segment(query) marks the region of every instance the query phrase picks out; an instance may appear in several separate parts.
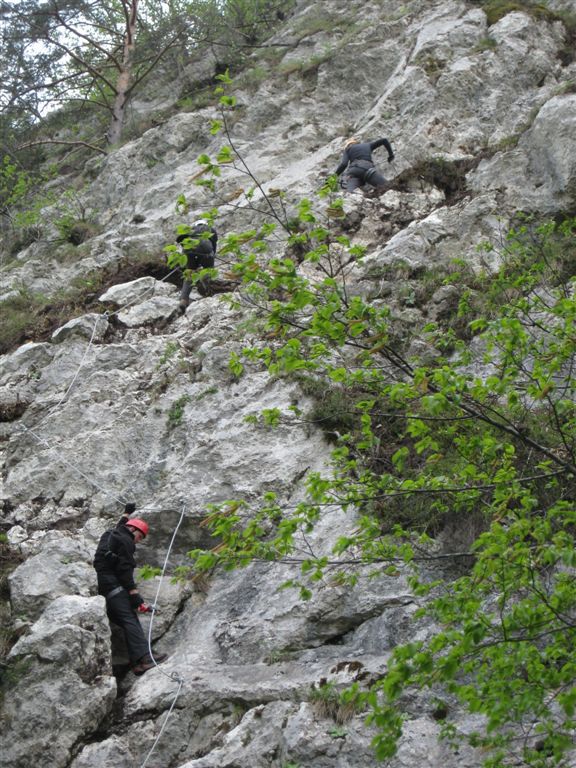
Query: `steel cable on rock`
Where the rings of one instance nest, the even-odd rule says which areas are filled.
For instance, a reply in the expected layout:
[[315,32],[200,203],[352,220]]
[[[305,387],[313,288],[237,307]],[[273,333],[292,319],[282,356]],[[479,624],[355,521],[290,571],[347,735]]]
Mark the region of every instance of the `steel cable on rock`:
[[24,430],[29,433],[41,444],[55,453],[59,460],[86,480],[90,484],[102,492],[106,496],[112,498],[122,505],[126,503],[125,501],[121,499],[114,493],[108,490],[99,484],[89,476],[59,453],[58,450],[45,439],[36,434],[33,430],[23,425]]
[[107,319],[108,315],[106,312],[97,316],[88,345],[82,357],[79,365],[69,385],[56,405],[52,409],[51,407],[46,415],[37,426],[41,426],[42,423],[51,416],[53,412],[57,411],[61,404],[62,404],[73,387],[76,380],[84,364],[88,354],[92,346],[96,333],[99,322],[101,318]]
[[[35,429],[43,425],[45,421],[57,413],[71,391],[86,361],[89,351],[93,347],[98,325],[102,319],[108,320],[142,299],[149,293],[153,294],[155,289],[154,284],[140,296],[134,299],[115,311],[107,311],[97,315],[88,344],[70,383],[58,402],[54,405],[35,427]],[[112,492],[107,490],[93,480],[76,466],[69,461],[53,446],[44,438],[40,436],[33,430],[23,425],[24,430],[28,432],[41,444],[56,454],[60,461],[68,466],[80,475],[94,487],[101,491],[107,496],[116,500],[121,504],[125,504],[125,500],[121,499]],[[175,268],[158,282],[163,282],[179,270]]]
[[[141,300],[146,297],[148,293],[154,295],[155,287],[153,284],[150,288],[146,289],[142,295],[128,302],[123,306],[116,310],[112,311],[106,311],[97,315],[89,342],[76,371],[64,393],[58,402],[53,406],[39,423],[37,427],[42,425],[44,421],[52,416],[60,407],[72,389],[80,372],[84,365],[88,354],[93,345],[97,329],[99,323],[103,318],[107,321]],[[157,282],[163,282],[177,272],[179,268],[177,267],[169,272],[167,275]]]

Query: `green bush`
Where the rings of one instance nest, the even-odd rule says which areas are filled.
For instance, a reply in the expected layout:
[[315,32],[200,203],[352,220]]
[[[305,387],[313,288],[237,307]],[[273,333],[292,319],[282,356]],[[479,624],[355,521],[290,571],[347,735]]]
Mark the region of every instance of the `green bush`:
[[331,719],[335,722],[340,725],[347,722],[359,712],[358,708],[355,702],[343,700],[335,685],[331,682],[322,681],[317,685],[313,685],[309,693],[309,700],[318,716],[322,718]]
[[[358,513],[355,529],[340,536],[330,555],[301,557],[301,574],[283,585],[298,588],[303,599],[314,600],[314,586],[328,576],[352,585],[363,566],[393,576],[408,568],[411,586],[438,627],[431,640],[404,644],[395,650],[383,678],[362,692],[358,683],[344,699],[330,683],[314,688],[309,697],[320,714],[341,723],[354,706],[368,706],[370,723],[376,726],[375,751],[380,760],[393,757],[402,727],[402,697],[426,688],[451,692],[470,712],[483,714],[489,726],[467,740],[485,750],[487,766],[502,768],[513,759],[541,768],[542,749],[559,762],[569,747],[574,725],[576,669],[573,657],[576,606],[574,477],[576,473],[576,422],[573,331],[576,314],[573,286],[576,219],[539,222],[520,215],[501,246],[486,245],[485,250],[502,265],[496,273],[475,275],[458,265],[442,279],[457,286],[463,275],[470,285],[462,289],[456,313],[484,347],[495,372],[475,375],[470,346],[455,339],[446,358],[446,329],[440,324],[412,328],[412,337],[426,340],[439,354],[423,364],[409,362],[392,340],[389,308],[370,305],[333,277],[351,255],[329,251],[335,238],[306,200],[300,207],[301,231],[309,233],[303,259],[331,269],[324,279],[306,280],[290,259],[270,259],[265,265],[240,250],[235,268],[277,344],[247,346],[232,362],[239,377],[247,365],[262,364],[272,376],[295,376],[318,402],[308,419],[331,427],[336,435],[330,471],[307,473],[307,501],[284,510],[271,492],[245,514],[242,499],[211,508],[207,526],[222,540],[217,551],[191,553],[197,569],[242,566],[252,558],[281,561],[294,556],[327,505],[337,504]],[[440,584],[436,598],[417,561],[450,556],[454,575]],[[464,549],[440,554],[433,538],[448,527],[455,530]],[[527,720],[539,722],[538,736],[518,747],[514,728]],[[439,162],[429,168],[431,175],[454,188],[453,167]],[[408,275],[415,282],[426,278],[426,270]],[[338,246],[352,249],[340,235]]]
[[553,21],[559,17],[544,5],[536,2],[521,2],[517,0],[487,0],[487,2],[482,2],[481,4],[487,16],[488,24],[492,25],[496,23],[509,13],[516,11],[528,13],[538,19]]
[[96,226],[90,222],[77,219],[73,215],[68,215],[56,220],[56,225],[59,235],[60,240],[71,244],[77,246],[94,236],[97,232]]
[[40,314],[48,302],[47,298],[40,294],[35,294],[22,289],[16,296],[11,296],[0,304],[0,353],[8,352],[15,346],[23,342],[28,336],[32,336]]
[[168,414],[168,425],[170,429],[180,425],[182,421],[184,411],[186,404],[190,402],[191,398],[187,395],[183,395],[171,404]]

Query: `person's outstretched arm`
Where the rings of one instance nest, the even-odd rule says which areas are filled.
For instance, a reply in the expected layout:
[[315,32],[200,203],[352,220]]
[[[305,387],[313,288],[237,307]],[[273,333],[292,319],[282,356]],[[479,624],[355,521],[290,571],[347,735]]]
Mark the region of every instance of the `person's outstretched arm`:
[[392,149],[391,145],[387,138],[383,138],[370,142],[370,149],[374,150],[381,146],[385,147],[388,153],[388,162],[391,162],[394,158],[394,153]]

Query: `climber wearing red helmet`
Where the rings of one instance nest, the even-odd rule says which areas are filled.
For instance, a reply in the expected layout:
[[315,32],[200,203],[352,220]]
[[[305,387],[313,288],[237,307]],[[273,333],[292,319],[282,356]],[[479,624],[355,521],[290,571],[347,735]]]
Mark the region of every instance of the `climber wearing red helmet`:
[[149,531],[149,527],[147,523],[140,519],[136,518],[132,518],[125,523],[126,527],[133,529],[141,533],[142,535],[140,538],[140,540],[144,538],[148,535]]
[[[146,537],[149,531],[149,526],[145,521],[125,515],[114,528],[105,532],[100,539],[94,558],[93,564],[97,573],[99,594],[105,596],[108,618],[123,629],[132,669],[136,675],[140,675],[166,658],[166,654],[156,654],[153,661],[149,652],[149,645],[138,619],[137,611],[148,612],[149,608],[139,593],[134,580],[134,570],[137,564],[134,557],[136,545]],[[126,504],[126,512],[132,512],[136,509],[133,504]]]

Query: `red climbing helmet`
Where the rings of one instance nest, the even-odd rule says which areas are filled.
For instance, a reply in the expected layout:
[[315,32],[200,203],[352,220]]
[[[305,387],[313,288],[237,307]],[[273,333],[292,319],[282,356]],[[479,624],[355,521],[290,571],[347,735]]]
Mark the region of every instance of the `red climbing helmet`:
[[126,526],[134,528],[142,533],[145,538],[148,534],[149,530],[149,526],[146,522],[142,520],[137,518],[127,520]]

